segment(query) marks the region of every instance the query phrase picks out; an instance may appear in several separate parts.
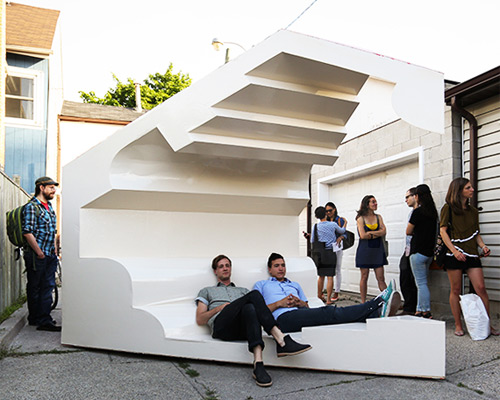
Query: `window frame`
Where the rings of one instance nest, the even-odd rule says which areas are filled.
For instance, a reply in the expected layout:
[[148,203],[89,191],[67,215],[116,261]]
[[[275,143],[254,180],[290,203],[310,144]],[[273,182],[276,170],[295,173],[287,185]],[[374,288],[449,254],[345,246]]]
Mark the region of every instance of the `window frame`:
[[[33,80],[33,119],[10,117],[5,116],[5,124],[9,126],[15,126],[30,127],[43,128],[43,116],[44,105],[43,98],[43,71],[31,69],[9,66],[7,66],[6,80],[8,76],[29,79]],[[7,98],[19,98],[19,96],[12,96],[7,93],[7,88],[6,86],[5,101],[7,103]],[[5,107],[7,107],[6,103]]]

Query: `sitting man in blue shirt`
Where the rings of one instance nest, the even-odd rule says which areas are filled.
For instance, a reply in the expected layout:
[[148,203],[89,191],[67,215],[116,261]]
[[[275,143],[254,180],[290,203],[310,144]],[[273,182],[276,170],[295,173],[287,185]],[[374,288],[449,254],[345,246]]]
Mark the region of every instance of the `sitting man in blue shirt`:
[[248,350],[254,354],[254,364],[253,377],[258,385],[263,387],[272,385],[272,380],[264,368],[262,354],[264,343],[262,339],[262,328],[277,341],[277,356],[279,357],[299,354],[311,349],[310,345],[296,343],[289,335],[283,334],[261,295],[257,291],[235,286],[231,281],[232,262],[226,255],[218,255],[212,262],[212,268],[217,279],[217,285],[203,288],[199,293],[195,300],[197,304],[196,321],[198,325],[209,325],[212,332],[212,337],[228,341],[237,340],[248,340]]
[[287,332],[299,332],[303,327],[340,324],[355,322],[365,322],[369,318],[393,316],[399,308],[401,297],[399,293],[395,291],[395,285],[392,281],[387,289],[374,299],[362,304],[347,307],[325,306],[317,308],[309,308],[306,297],[301,287],[297,282],[293,282],[286,278],[286,266],[283,256],[273,252],[268,259],[268,270],[271,277],[267,280],[259,281],[254,285],[254,289],[260,292],[282,331]]

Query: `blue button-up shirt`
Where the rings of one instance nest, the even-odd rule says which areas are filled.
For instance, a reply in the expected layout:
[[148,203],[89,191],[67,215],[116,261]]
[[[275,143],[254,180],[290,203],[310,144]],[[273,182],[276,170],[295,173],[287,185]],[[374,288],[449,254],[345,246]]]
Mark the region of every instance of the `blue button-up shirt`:
[[[306,302],[308,301],[301,287],[297,282],[293,282],[286,278],[281,282],[271,276],[268,280],[259,281],[255,283],[253,289],[259,291],[262,295],[266,304],[272,304],[282,299],[291,294]],[[276,320],[283,313],[297,309],[297,307],[293,307],[289,308],[279,308],[272,313]]]
[[48,204],[49,210],[47,210],[37,198],[33,198],[23,209],[23,219],[22,228],[23,234],[29,233],[33,234],[42,252],[47,256],[55,254],[55,238],[57,231],[56,215],[49,201]]
[[341,228],[336,222],[326,221],[319,221],[315,226],[311,235],[310,240],[312,244],[316,238],[315,235],[317,235],[317,240],[321,242],[325,242],[325,248],[331,249],[337,238],[337,234],[340,235],[345,233],[345,227]]

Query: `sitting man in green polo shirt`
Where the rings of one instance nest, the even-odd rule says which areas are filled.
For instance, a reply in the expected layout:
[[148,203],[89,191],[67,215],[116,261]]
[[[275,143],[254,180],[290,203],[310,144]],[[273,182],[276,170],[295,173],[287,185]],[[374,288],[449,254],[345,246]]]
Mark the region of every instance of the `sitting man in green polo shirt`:
[[253,376],[258,386],[272,386],[272,380],[264,368],[262,354],[264,343],[262,339],[262,328],[277,341],[277,357],[299,354],[311,349],[310,345],[300,344],[294,341],[289,335],[285,336],[278,327],[276,322],[260,293],[254,290],[250,291],[245,288],[235,286],[231,281],[231,273],[232,265],[231,261],[227,256],[219,255],[212,262],[212,268],[217,279],[217,285],[203,288],[199,293],[195,300],[197,304],[196,321],[198,325],[209,325],[212,332],[212,337],[228,341],[247,339],[249,351],[254,354],[254,363]]

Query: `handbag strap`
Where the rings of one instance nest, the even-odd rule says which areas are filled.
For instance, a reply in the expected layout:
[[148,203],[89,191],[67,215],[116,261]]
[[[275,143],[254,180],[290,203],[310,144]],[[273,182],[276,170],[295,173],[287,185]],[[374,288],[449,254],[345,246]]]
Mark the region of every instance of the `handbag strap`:
[[319,242],[318,241],[317,234],[316,232],[317,228],[317,224],[315,224],[313,228],[313,243]]

